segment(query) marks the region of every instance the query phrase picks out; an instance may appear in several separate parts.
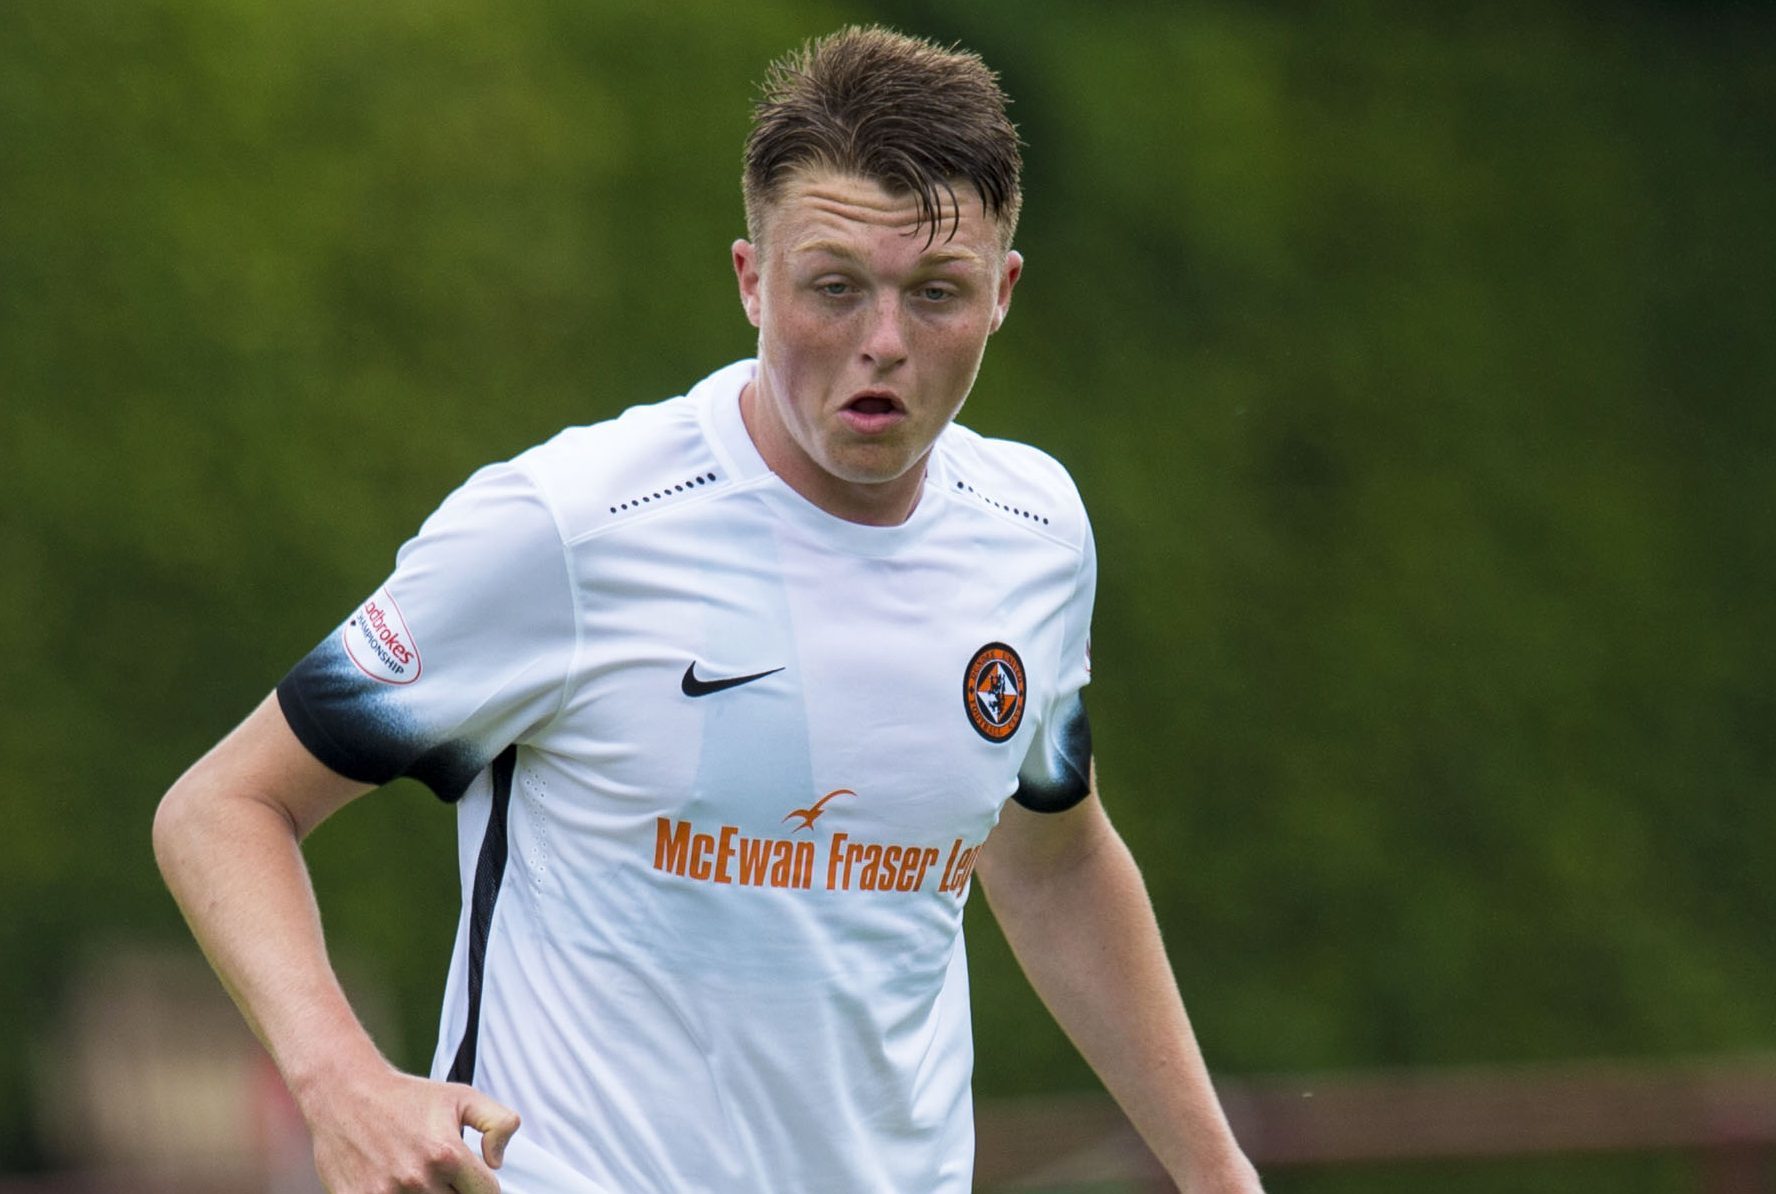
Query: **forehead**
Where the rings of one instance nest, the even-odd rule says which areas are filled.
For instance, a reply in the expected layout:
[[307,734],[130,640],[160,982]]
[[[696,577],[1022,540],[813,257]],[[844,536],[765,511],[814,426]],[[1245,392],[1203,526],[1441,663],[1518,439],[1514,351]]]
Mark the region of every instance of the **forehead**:
[[922,223],[919,202],[913,193],[894,194],[876,180],[830,170],[800,171],[786,182],[768,210],[766,224],[771,251],[794,255],[839,249],[924,259],[950,260],[975,258],[987,263],[998,257],[998,228],[986,215],[974,187],[967,183],[956,184],[953,194],[940,192],[940,224],[934,236],[928,223]]

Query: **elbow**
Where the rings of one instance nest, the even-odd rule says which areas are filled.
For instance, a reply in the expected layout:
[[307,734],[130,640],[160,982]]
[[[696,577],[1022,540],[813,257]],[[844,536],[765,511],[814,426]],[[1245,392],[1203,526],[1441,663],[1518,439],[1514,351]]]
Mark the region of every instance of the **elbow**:
[[181,778],[161,799],[154,813],[151,830],[152,848],[157,865],[164,879],[171,880],[184,848],[194,832],[194,803],[186,778]]
[[219,854],[215,844],[236,838],[235,812],[225,790],[205,775],[205,760],[200,760],[167,791],[156,808],[151,828],[151,840],[155,860],[163,878],[176,893],[180,878],[206,857]]
[[152,851],[163,879],[174,892],[231,859],[251,854],[268,842],[299,842],[303,832],[289,808],[259,791],[236,771],[212,765],[213,759],[206,756],[179,778],[160,800],[151,822]]

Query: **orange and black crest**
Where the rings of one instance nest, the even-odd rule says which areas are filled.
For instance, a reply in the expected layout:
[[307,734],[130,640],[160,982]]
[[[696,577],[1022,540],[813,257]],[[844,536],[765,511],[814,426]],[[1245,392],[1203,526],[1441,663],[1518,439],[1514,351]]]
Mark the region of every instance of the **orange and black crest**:
[[973,656],[965,672],[963,696],[965,709],[971,725],[983,738],[995,743],[1007,741],[1016,731],[1024,713],[1026,673],[1020,658],[1010,646],[994,641],[982,647]]

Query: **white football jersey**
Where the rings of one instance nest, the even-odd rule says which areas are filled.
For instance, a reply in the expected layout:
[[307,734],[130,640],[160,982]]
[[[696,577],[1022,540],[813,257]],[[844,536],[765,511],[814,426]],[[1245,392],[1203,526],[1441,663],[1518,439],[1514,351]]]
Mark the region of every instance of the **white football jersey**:
[[719,371],[686,395],[575,430],[471,477],[400,551],[394,574],[279,684],[280,704],[297,735],[330,768],[367,783],[414,775],[458,807],[463,902],[433,1076],[471,1082],[524,1117],[500,1178],[506,1194],[966,1193],[972,1180],[971,1039],[961,919],[976,855],[1009,797],[1041,810],[1065,809],[1085,795],[1090,743],[1082,702],[1096,561],[1077,491],[1059,465],[1037,450],[950,427],[935,444],[918,504],[904,525],[872,528],[831,517],[793,492],[765,466],[742,424],[737,398],[756,368],[749,360]]

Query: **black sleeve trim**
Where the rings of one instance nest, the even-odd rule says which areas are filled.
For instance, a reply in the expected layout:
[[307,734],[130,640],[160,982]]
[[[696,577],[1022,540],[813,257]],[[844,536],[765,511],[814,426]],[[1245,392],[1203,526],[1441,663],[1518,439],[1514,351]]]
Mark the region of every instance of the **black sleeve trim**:
[[344,746],[330,736],[302,698],[296,669],[280,680],[276,690],[277,699],[286,720],[295,736],[316,759],[343,777],[356,781],[380,786],[398,777],[401,772],[401,765]]
[[402,775],[412,778],[426,785],[443,803],[454,804],[460,800],[476,777],[489,764],[485,758],[477,755],[465,742],[445,742],[423,753],[402,771]]
[[1012,799],[1022,806],[1038,813],[1059,813],[1075,807],[1090,794],[1091,729],[1084,705],[1081,701],[1074,705],[1065,722],[1058,730],[1052,745],[1054,756],[1051,776],[1036,779],[1023,775]]

